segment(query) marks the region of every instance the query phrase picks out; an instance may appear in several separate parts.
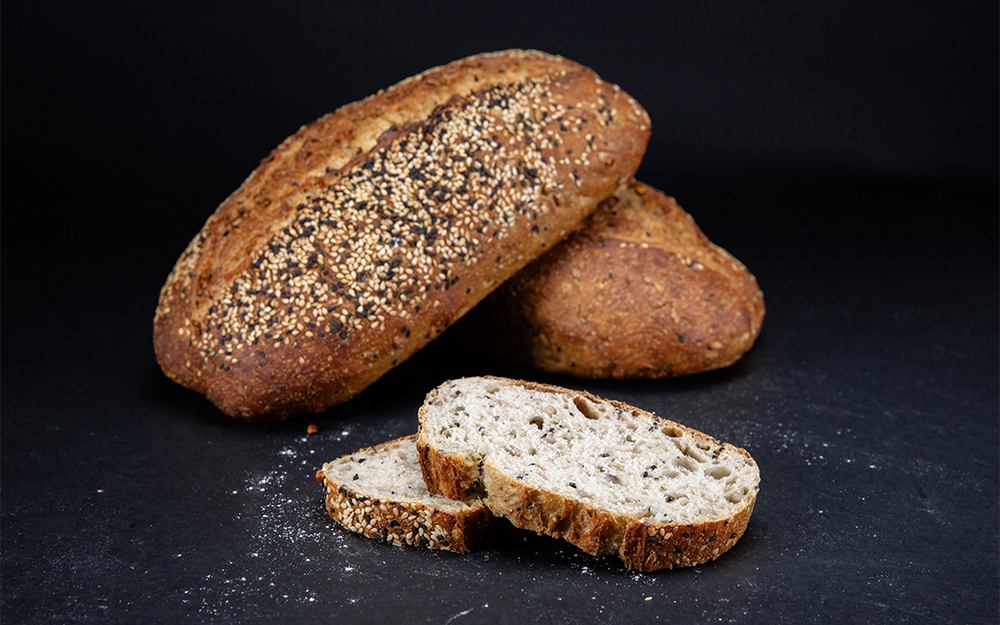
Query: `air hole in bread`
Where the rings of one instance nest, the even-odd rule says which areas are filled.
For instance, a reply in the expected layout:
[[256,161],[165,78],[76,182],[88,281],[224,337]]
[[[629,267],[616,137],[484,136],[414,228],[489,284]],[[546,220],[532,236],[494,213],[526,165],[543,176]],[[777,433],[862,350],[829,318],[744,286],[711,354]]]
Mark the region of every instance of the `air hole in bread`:
[[671,425],[667,426],[663,429],[663,432],[666,436],[675,438],[679,438],[683,436],[682,431],[675,426]]
[[600,419],[600,414],[585,398],[577,396],[573,400],[573,402],[576,407],[583,416],[588,419]]
[[697,469],[697,464],[690,458],[686,456],[674,459],[673,464],[677,467],[692,472]]
[[699,463],[704,463],[708,461],[708,457],[699,451],[691,447],[687,442],[682,439],[674,439],[673,442],[681,453]]
[[723,465],[716,465],[706,471],[706,475],[707,475],[715,479],[720,480],[730,476],[732,472],[729,468]]
[[535,425],[539,429],[543,429],[544,423],[544,418],[538,415],[532,417],[529,421],[530,424]]

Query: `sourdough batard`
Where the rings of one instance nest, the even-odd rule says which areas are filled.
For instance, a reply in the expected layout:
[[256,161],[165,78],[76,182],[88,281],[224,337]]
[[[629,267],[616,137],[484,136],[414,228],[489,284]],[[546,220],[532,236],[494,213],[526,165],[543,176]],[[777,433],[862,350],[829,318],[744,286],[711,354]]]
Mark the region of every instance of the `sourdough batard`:
[[419,466],[415,434],[358,451],[325,464],[316,477],[324,486],[326,494],[326,507],[331,516],[345,528],[368,537],[395,544],[467,552],[478,545],[492,517],[480,499],[468,496],[464,501],[454,501],[427,491]]
[[485,504],[495,515],[507,517],[515,526],[565,539],[592,554],[618,553],[630,568],[644,571],[694,565],[716,558],[731,547],[744,533],[756,500],[760,472],[750,455],[744,450],[623,403],[600,399],[588,393],[528,382],[488,377],[451,380],[429,393],[419,412],[418,448],[422,471],[429,490],[456,499],[470,492],[484,492]]
[[350,398],[430,341],[498,285],[563,238],[637,168],[649,137],[648,115],[631,97],[577,63],[537,52],[509,51],[473,57],[417,76],[304,127],[275,150],[232,196],[212,215],[178,261],[162,290],[154,321],[154,342],[159,365],[170,378],[205,395],[227,414],[253,419],[274,419],[321,410]]
[[453,337],[484,352],[547,372],[594,378],[656,378],[694,373],[729,366],[750,349],[758,336],[765,312],[762,293],[753,275],[729,253],[712,243],[674,199],[647,185],[633,181],[617,190],[567,239],[498,288],[457,325]]

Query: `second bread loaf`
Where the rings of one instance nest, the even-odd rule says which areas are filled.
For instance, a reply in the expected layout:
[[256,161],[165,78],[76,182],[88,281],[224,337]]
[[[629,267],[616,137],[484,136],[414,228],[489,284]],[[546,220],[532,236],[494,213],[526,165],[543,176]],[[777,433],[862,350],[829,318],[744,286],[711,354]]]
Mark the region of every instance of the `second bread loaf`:
[[760,331],[765,311],[763,296],[754,277],[740,261],[710,241],[674,199],[643,183],[632,181],[615,191],[569,238],[500,287],[456,326],[454,337],[487,353],[547,372],[594,378],[658,378],[701,372],[731,365],[752,347]]

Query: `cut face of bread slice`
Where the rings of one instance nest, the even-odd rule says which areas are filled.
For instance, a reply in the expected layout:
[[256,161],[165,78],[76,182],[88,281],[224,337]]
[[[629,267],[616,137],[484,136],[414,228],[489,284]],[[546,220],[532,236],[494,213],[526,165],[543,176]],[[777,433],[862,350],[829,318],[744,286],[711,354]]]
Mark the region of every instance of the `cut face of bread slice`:
[[617,552],[631,569],[648,570],[698,564],[716,558],[734,544],[744,532],[754,505],[759,482],[759,470],[748,452],[696,431],[619,402],[603,400],[584,392],[525,382],[488,377],[451,380],[430,393],[421,409],[418,448],[427,488],[454,498],[478,490],[485,491],[486,504],[494,514],[506,516],[515,526],[566,539],[592,554]]
[[475,548],[492,517],[481,501],[473,496],[461,501],[454,501],[428,492],[419,469],[415,434],[356,452],[324,465],[316,478],[325,485],[327,510],[336,521],[347,529],[389,543],[465,552]]

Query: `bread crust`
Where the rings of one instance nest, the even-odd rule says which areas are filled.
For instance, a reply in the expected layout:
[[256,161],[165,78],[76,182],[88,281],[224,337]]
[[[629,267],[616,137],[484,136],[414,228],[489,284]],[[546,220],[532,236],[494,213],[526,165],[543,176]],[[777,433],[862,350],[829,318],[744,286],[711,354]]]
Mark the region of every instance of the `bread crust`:
[[765,310],[763,295],[753,275],[729,253],[711,242],[672,197],[634,180],[618,189],[565,241],[506,282],[456,326],[453,337],[486,353],[543,371],[589,378],[660,378],[700,372],[730,366],[752,347],[761,329]]
[[483,466],[482,479],[487,505],[495,515],[508,518],[514,526],[542,534],[564,539],[592,555],[602,555],[616,552],[624,534],[625,521],[617,515],[555,493],[531,487],[499,470],[487,462]]
[[470,454],[458,455],[442,453],[428,444],[422,443],[418,440],[417,445],[421,470],[429,490],[433,493],[439,494],[454,500],[460,500],[470,492],[482,490],[481,476],[482,470],[481,459]]
[[[632,515],[620,514],[542,489],[533,487],[493,466],[488,458],[475,459],[466,454],[435,449],[429,442],[423,426],[427,407],[447,388],[447,383],[431,392],[419,412],[421,427],[418,437],[422,469],[428,491],[457,497],[471,489],[478,489],[493,515],[506,517],[516,527],[564,539],[593,555],[617,553],[630,569],[647,571],[697,565],[715,559],[734,545],[744,533],[756,502],[757,486],[743,498],[738,508],[729,516],[694,524],[652,522]],[[756,469],[756,464],[748,452],[698,431],[621,402],[599,398],[589,393],[528,381],[483,377],[532,390],[567,395],[625,410],[635,416],[648,419],[661,428],[672,428],[690,435],[710,449],[735,451]],[[470,483],[468,471],[458,472],[461,480],[449,483],[449,477],[456,472],[442,466],[479,467],[478,478]]]
[[[444,510],[418,502],[374,498],[360,493],[345,482],[334,481],[321,469],[316,475],[317,480],[323,484],[326,493],[325,506],[332,518],[347,529],[370,538],[393,544],[447,550],[462,553],[477,549],[493,516],[481,503],[458,511]],[[400,444],[416,444],[416,434],[360,450],[351,455],[374,456],[382,449]]]
[[618,554],[630,569],[645,571],[697,565],[717,558],[732,547],[744,534],[756,502],[756,492],[746,505],[730,518],[702,524],[650,524],[635,520],[631,521],[626,528]]
[[503,281],[560,240],[637,168],[649,137],[648,115],[634,100],[581,65],[539,52],[509,51],[471,58],[429,71],[309,124],[280,145],[206,223],[182,255],[163,287],[154,321],[154,344],[159,365],[170,378],[205,395],[227,414],[254,420],[271,420],[323,409],[349,399],[434,338]]

